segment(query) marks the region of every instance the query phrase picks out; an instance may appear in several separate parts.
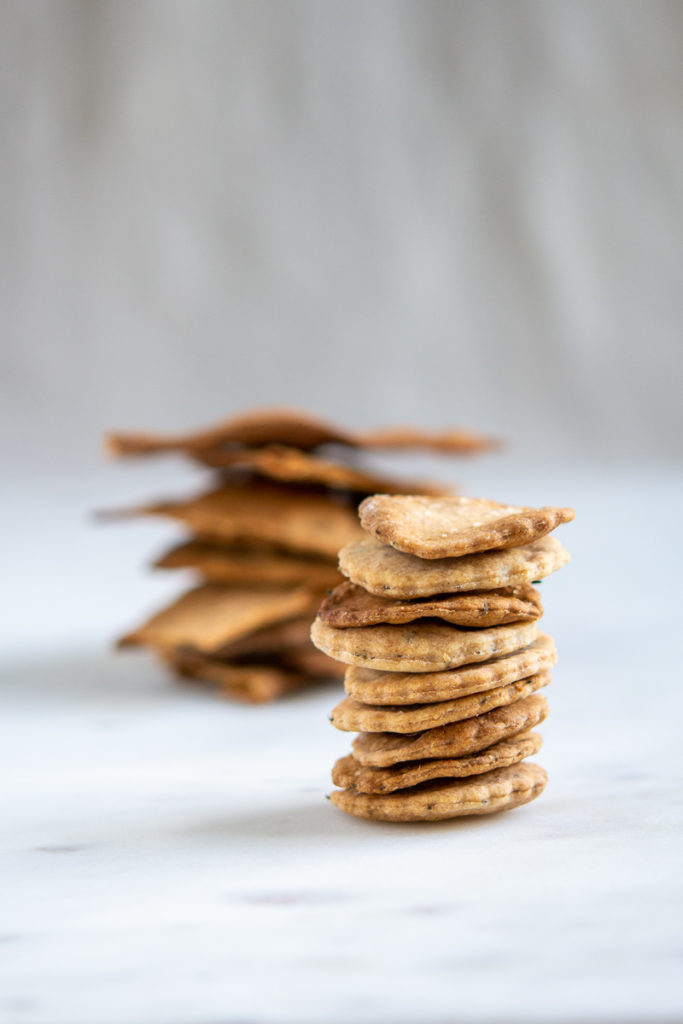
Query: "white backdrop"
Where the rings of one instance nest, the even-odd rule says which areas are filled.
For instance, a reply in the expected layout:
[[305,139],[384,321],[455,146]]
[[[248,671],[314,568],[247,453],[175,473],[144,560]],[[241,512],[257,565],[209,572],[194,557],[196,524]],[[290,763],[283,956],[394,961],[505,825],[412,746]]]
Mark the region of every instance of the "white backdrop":
[[511,437],[518,455],[550,459],[681,454],[683,354],[680,341],[683,138],[682,3],[648,2],[442,2],[135,0],[5,0],[0,9],[1,192],[2,442],[24,466],[66,468],[91,462],[104,427],[171,427],[200,423],[257,402],[299,403],[349,423],[367,425],[406,420],[435,425],[460,422]]

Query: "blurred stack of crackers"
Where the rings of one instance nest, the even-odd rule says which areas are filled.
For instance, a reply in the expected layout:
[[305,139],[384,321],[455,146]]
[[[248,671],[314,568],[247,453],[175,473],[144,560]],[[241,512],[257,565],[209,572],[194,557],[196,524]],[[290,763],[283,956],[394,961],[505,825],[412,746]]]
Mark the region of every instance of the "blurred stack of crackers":
[[107,436],[107,452],[114,457],[144,457],[175,451],[207,467],[213,476],[208,490],[187,499],[158,501],[113,515],[163,516],[182,523],[189,535],[153,563],[157,569],[192,569],[198,584],[118,641],[121,646],[147,645],[176,674],[185,680],[210,684],[222,694],[255,703],[267,702],[318,679],[341,674],[337,663],[310,645],[309,624],[323,594],[341,580],[337,567],[337,550],[362,537],[355,512],[359,501],[376,490],[394,494],[423,490],[432,495],[447,494],[450,489],[385,477],[360,464],[357,457],[365,450],[391,451],[422,450],[452,454],[474,453],[493,447],[492,442],[460,429],[437,434],[402,428],[359,433],[344,430],[297,410],[268,409],[251,411],[204,430],[175,436],[120,432]]
[[550,531],[574,518],[572,509],[513,507],[480,498],[378,495],[363,500],[359,512],[364,535],[349,542],[340,553],[339,566],[348,579],[324,599],[310,633],[318,649],[348,666],[344,680],[347,696],[334,710],[330,719],[338,729],[359,732],[351,753],[334,765],[332,803],[358,817],[388,821],[436,820],[505,810],[530,801],[541,793],[546,783],[545,769],[523,760],[541,749],[541,736],[532,730],[547,716],[547,701],[537,691],[547,686],[556,657],[554,641],[538,629],[543,607],[534,585],[569,561],[568,553]]

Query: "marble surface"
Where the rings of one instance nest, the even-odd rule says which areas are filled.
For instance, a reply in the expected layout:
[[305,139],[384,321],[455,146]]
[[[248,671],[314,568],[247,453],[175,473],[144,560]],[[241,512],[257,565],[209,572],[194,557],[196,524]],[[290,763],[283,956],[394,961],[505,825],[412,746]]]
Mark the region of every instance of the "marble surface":
[[349,819],[325,802],[330,765],[348,749],[349,737],[332,729],[325,718],[339,691],[333,684],[265,708],[244,708],[172,685],[144,655],[111,655],[105,641],[173,583],[135,576],[135,561],[158,545],[160,528],[134,527],[127,533],[97,533],[83,522],[82,510],[94,504],[92,480],[53,488],[49,502],[36,503],[34,482],[15,486],[4,511],[16,542],[8,546],[5,577],[11,583],[3,625],[3,707],[0,725],[2,840],[0,919],[0,1020],[14,1024],[204,1024],[270,1022],[673,1021],[683,1017],[681,827],[680,557],[666,535],[683,514],[679,471],[673,468],[531,476],[497,488],[479,472],[477,492],[505,499],[575,504],[578,520],[561,530],[574,561],[543,585],[546,621],[560,648],[540,760],[551,778],[543,798],[508,815],[420,827],[381,825]]

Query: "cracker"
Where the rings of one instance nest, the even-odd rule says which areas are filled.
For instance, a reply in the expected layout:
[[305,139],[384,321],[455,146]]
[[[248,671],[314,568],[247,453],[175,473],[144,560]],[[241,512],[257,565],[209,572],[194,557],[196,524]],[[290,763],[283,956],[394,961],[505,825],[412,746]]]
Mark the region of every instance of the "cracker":
[[264,546],[253,546],[237,543],[222,544],[205,540],[190,540],[173,547],[155,561],[154,567],[165,569],[193,569],[205,579],[212,582],[261,588],[293,587],[304,586],[312,590],[325,591],[339,582],[340,575],[334,562],[322,558],[306,557]]
[[508,706],[500,707],[473,718],[428,730],[415,736],[405,736],[392,733],[363,733],[353,741],[353,750],[357,760],[364,766],[383,767],[417,760],[458,757],[484,750],[497,742],[532,728],[545,719],[548,709],[547,700],[538,694],[534,694]]
[[469,453],[497,447],[497,443],[461,429],[432,433],[411,428],[393,428],[355,433],[340,428],[306,412],[287,408],[267,408],[254,410],[225,420],[209,428],[185,433],[164,435],[147,432],[114,432],[105,437],[105,449],[114,457],[147,455],[165,452],[178,452],[215,457],[218,451],[238,445],[255,446],[279,444],[310,451],[324,444],[337,444],[358,448],[397,449],[419,449],[450,453]]
[[378,821],[404,822],[421,821],[436,821],[470,815],[483,815],[514,808],[532,800],[541,794],[547,782],[546,771],[534,763],[523,762],[491,771],[471,778],[430,782],[413,788],[385,794],[371,794],[350,790],[336,790],[329,796],[333,804],[342,810],[357,817]]
[[323,601],[318,613],[321,619],[328,625],[338,629],[369,626],[380,624],[403,624],[424,618],[436,618],[455,625],[470,626],[492,626],[521,621],[534,621],[543,615],[539,592],[528,584],[491,591],[473,591],[407,601],[377,596],[350,582],[344,582],[335,588]]
[[109,434],[105,440],[105,447],[109,454],[115,456],[128,456],[154,454],[168,451],[185,452],[193,454],[231,445],[246,445],[283,444],[306,450],[328,443],[355,444],[350,434],[307,413],[293,409],[264,408],[255,410],[224,420],[209,428],[185,433],[164,435],[144,432],[133,433],[127,432]]
[[304,613],[310,608],[311,594],[305,590],[284,590],[271,592],[225,587],[213,584],[205,584],[186,593],[119,641],[119,646],[146,645],[160,649],[186,646],[202,652],[217,652],[262,627],[293,618]]
[[209,684],[222,695],[254,704],[266,703],[312,683],[312,677],[307,673],[273,664],[259,664],[239,665],[192,652],[175,650],[164,653],[164,659],[182,678],[196,682]]
[[383,706],[366,705],[348,697],[335,707],[330,717],[332,724],[340,730],[358,732],[386,732],[408,734],[435,728],[474,717],[498,707],[504,707],[528,696],[549,684],[551,677],[549,672],[543,672],[522,680],[475,694],[448,701],[423,705]]
[[373,705],[406,705],[454,700],[475,693],[480,693],[524,679],[551,668],[557,659],[554,641],[546,634],[540,634],[529,646],[520,651],[482,663],[434,673],[385,672],[353,666],[347,668],[344,680],[346,693],[363,703]]
[[357,436],[357,443],[362,447],[385,450],[420,450],[446,454],[470,454],[498,449],[502,446],[499,440],[481,436],[462,428],[453,428],[438,432],[431,432],[412,427],[395,427],[393,428],[382,428],[364,432]]
[[339,552],[339,565],[341,572],[353,582],[374,594],[393,598],[410,599],[439,594],[514,586],[544,578],[569,562],[569,554],[555,537],[548,536],[524,546],[451,558],[428,561],[396,550],[369,536],[348,544]]
[[379,490],[389,493],[412,493],[416,491],[432,495],[445,495],[450,493],[448,488],[432,484],[394,480],[284,445],[270,445],[259,448],[246,448],[230,450],[218,448],[198,453],[196,457],[205,464],[219,469],[245,469],[259,476],[283,482],[321,486],[369,495]]
[[464,497],[431,497],[420,495],[401,495],[377,494],[365,499],[358,508],[362,527],[383,542],[403,552],[425,559],[441,559],[530,544],[544,536],[561,524],[574,519],[574,511],[568,508],[544,507],[539,509],[504,505],[489,500]]
[[433,672],[481,661],[524,648],[536,638],[538,631],[537,623],[519,623],[482,629],[469,629],[425,620],[400,626],[382,625],[361,628],[335,629],[316,617],[311,630],[311,638],[316,647],[343,663],[390,671]]
[[405,789],[434,779],[465,777],[476,775],[513,764],[537,753],[542,745],[542,738],[538,732],[525,732],[499,742],[484,750],[472,755],[446,759],[417,762],[385,768],[363,767],[352,754],[340,759],[333,766],[332,779],[335,785],[365,793],[382,793]]
[[136,510],[138,514],[166,516],[183,522],[196,533],[231,542],[270,543],[288,550],[335,558],[339,548],[359,536],[361,531],[353,510],[345,505],[337,504],[325,495],[294,491],[274,484],[228,484],[188,500],[152,503]]

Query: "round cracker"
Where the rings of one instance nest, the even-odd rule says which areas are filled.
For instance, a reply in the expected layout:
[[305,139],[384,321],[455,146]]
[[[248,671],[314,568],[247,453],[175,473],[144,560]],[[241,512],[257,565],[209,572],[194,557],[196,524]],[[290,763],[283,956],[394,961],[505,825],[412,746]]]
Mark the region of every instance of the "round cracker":
[[453,668],[460,665],[484,661],[496,656],[524,648],[536,638],[538,631],[537,623],[520,623],[483,629],[464,629],[456,626],[425,621],[399,626],[382,625],[363,628],[335,629],[316,617],[311,630],[311,638],[316,647],[335,659],[345,663],[393,671],[428,672]]
[[346,670],[344,684],[348,695],[365,704],[376,705],[409,705],[447,701],[518,681],[552,667],[557,661],[555,644],[551,637],[541,633],[527,648],[483,663],[463,666],[455,669],[432,673],[387,672],[350,665]]
[[335,806],[354,816],[372,820],[396,822],[435,821],[470,815],[482,815],[510,809],[528,802],[540,795],[546,785],[547,777],[545,770],[534,763],[523,762],[502,768],[471,778],[432,782],[410,789],[384,794],[369,794],[351,790],[339,790],[332,793],[330,799]]
[[505,707],[500,707],[475,717],[409,736],[390,733],[361,733],[352,744],[353,751],[358,761],[364,766],[383,767],[418,760],[456,757],[484,750],[500,740],[505,739],[534,727],[546,718],[548,707],[546,699],[536,693]]
[[471,755],[454,758],[431,760],[384,768],[363,767],[352,754],[338,760],[333,767],[332,778],[334,784],[340,787],[366,793],[383,793],[409,788],[433,779],[467,777],[480,774],[516,763],[537,753],[542,745],[542,736],[537,732],[526,732],[498,742],[485,750]]
[[479,693],[444,702],[413,706],[406,705],[391,707],[366,705],[348,697],[335,707],[330,717],[332,724],[341,731],[366,732],[386,732],[410,734],[438,727],[477,716],[495,708],[509,705],[528,696],[549,684],[551,677],[549,672],[543,672],[522,680]]
[[541,617],[543,613],[539,592],[528,584],[496,590],[476,591],[405,601],[378,596],[349,581],[344,581],[328,594],[322,602],[318,614],[325,623],[335,628],[348,628],[370,626],[380,624],[403,624],[425,618],[434,618],[456,625],[475,627],[495,626],[520,621],[532,621]]

